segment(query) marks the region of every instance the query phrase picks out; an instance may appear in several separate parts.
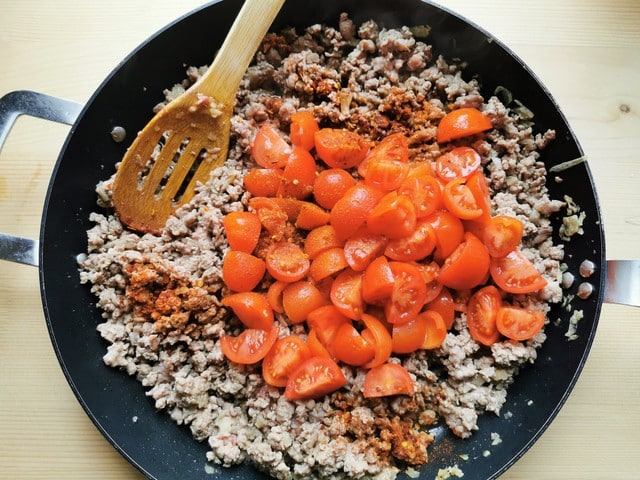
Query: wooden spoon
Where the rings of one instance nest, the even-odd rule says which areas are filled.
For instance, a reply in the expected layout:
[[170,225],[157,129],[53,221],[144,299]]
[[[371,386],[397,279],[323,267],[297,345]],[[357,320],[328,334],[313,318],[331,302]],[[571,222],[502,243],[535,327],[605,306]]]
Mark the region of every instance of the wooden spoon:
[[192,199],[197,184],[206,182],[212,169],[221,165],[227,158],[231,119],[235,97],[241,80],[252,58],[285,0],[246,0],[233,24],[222,46],[206,73],[190,88],[159,111],[138,135],[126,153],[117,171],[113,186],[113,204],[121,221],[132,229],[142,232],[159,233],[175,209]]

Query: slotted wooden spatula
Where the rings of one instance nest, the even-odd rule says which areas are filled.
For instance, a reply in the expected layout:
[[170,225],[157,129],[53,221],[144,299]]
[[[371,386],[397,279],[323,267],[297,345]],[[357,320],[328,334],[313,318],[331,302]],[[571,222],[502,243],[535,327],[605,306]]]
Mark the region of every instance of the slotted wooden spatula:
[[204,183],[213,169],[223,164],[227,157],[231,119],[235,97],[243,74],[285,0],[246,0],[233,24],[221,48],[205,74],[190,88],[160,111],[137,136],[126,153],[117,171],[113,187],[113,203],[120,220],[130,228],[142,232],[158,233],[176,208],[190,200],[198,182]]

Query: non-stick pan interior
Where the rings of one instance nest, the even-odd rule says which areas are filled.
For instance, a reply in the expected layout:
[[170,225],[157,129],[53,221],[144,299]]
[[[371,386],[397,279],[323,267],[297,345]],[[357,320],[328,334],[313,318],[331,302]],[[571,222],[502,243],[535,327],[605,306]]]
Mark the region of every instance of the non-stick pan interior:
[[[250,479],[264,477],[247,465],[227,471],[206,465],[206,446],[195,442],[186,428],[177,426],[164,413],[157,413],[138,381],[104,365],[101,358],[107,346],[95,330],[101,318],[88,287],[79,283],[75,256],[86,250],[86,230],[91,227],[87,216],[96,209],[94,185],[112,174],[132,136],[150,119],[152,107],[162,99],[162,90],[184,78],[186,66],[209,64],[241,5],[239,0],[228,0],[203,7],[159,32],[128,57],[97,90],[71,131],[57,163],[45,203],[41,237],[41,273],[43,302],[53,344],[65,373],[77,397],[98,428],[123,455],[151,479],[225,478]],[[558,307],[551,312],[552,323],[547,329],[549,338],[540,351],[536,364],[524,370],[514,384],[501,416],[486,415],[480,422],[480,430],[471,440],[461,441],[441,429],[429,465],[422,469],[420,479],[434,479],[439,468],[459,463],[467,478],[494,478],[511,465],[540,435],[564,402],[582,367],[594,334],[602,300],[604,272],[600,268],[591,279],[597,291],[590,299],[574,304],[585,313],[575,341],[566,340],[569,313]],[[285,5],[273,29],[291,25],[301,27],[322,21],[336,25],[340,12],[347,11],[357,24],[371,18],[388,27],[424,24],[432,26],[430,41],[436,50],[449,58],[458,57],[469,61],[468,76],[477,75],[482,82],[484,95],[489,97],[497,86],[503,86],[535,112],[535,130],[556,129],[558,138],[542,155],[548,167],[583,155],[559,108],[525,65],[485,32],[448,11],[417,0],[324,0],[320,2],[288,1]],[[566,244],[567,264],[574,273],[583,259],[590,259],[604,269],[604,246],[600,214],[588,167],[583,163],[559,174],[561,182],[550,175],[548,186],[554,198],[572,197],[586,213],[583,235]],[[115,143],[109,134],[114,126],[124,126],[130,137],[123,143]],[[498,433],[503,440],[499,446],[491,446],[491,433]],[[461,460],[462,453],[470,459]]]

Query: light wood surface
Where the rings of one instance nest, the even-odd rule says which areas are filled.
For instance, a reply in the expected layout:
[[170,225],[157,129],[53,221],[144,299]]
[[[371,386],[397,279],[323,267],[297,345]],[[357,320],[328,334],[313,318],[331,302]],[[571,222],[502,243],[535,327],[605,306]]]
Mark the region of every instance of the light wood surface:
[[[636,258],[640,257],[640,110],[640,3],[635,0],[477,0],[450,0],[443,3],[489,30],[521,56],[551,91],[571,123],[588,156],[600,198],[607,237],[608,258]],[[41,306],[37,269],[0,261],[0,478],[16,480],[95,479],[141,480],[142,476],[114,451],[85,415],[66,382],[49,341]],[[31,89],[85,103],[101,81],[127,53],[165,24],[201,4],[196,0],[109,0],[89,1],[5,0],[0,2],[0,96],[15,89]],[[503,479],[640,479],[640,359],[640,309],[605,304],[591,354],[575,390],[551,427],[526,455],[504,475]],[[30,118],[20,119],[8,139],[0,157],[0,231],[36,238],[38,234],[43,199],[52,167],[69,128]]]

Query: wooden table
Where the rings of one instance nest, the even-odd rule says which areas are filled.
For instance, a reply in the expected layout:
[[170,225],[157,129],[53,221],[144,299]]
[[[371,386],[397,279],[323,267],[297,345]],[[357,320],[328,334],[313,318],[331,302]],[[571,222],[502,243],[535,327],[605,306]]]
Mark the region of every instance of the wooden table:
[[[573,127],[586,152],[595,178],[605,224],[609,258],[638,258],[640,229],[640,2],[633,0],[483,0],[450,0],[445,4],[489,30],[521,56],[551,90]],[[65,380],[50,343],[43,316],[39,294],[37,269],[0,261],[0,478],[38,480],[91,478],[129,480],[142,478],[101,436],[80,407]],[[164,24],[198,6],[199,0],[134,0],[86,1],[5,0],[0,7],[0,96],[15,89],[32,89],[83,103],[124,56]],[[508,479],[567,479],[640,478],[640,347],[640,309],[605,304],[592,351],[581,378],[563,410],[541,439],[503,478]],[[0,231],[32,237],[38,235],[43,200],[50,172],[69,128],[30,118],[19,119],[3,150],[0,165]]]

